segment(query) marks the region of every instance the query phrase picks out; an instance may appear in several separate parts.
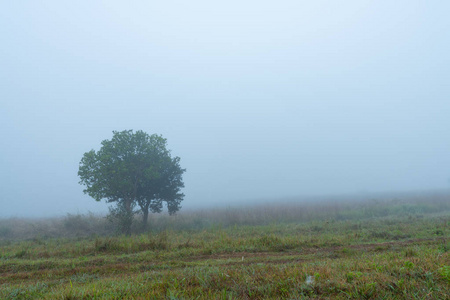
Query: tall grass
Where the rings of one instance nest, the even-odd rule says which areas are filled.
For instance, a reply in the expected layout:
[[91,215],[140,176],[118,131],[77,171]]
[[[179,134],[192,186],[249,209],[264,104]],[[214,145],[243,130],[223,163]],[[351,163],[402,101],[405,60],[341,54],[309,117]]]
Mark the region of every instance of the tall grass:
[[[275,224],[343,221],[350,220],[368,220],[377,218],[420,217],[425,213],[448,214],[450,210],[450,194],[442,192],[425,194],[397,194],[394,199],[386,196],[365,200],[356,198],[350,199],[333,197],[320,199],[302,200],[289,199],[261,204],[245,205],[229,207],[202,209],[180,212],[173,217],[166,214],[154,214],[149,217],[149,231],[157,233],[167,230],[178,231],[195,231],[213,228],[225,228],[235,226],[259,226]],[[41,219],[24,219],[18,218],[0,219],[0,241],[66,237],[70,238],[96,236],[111,236],[116,234],[115,229],[105,216],[89,214],[68,214],[64,217]],[[137,234],[143,233],[139,214],[134,223],[133,232]]]

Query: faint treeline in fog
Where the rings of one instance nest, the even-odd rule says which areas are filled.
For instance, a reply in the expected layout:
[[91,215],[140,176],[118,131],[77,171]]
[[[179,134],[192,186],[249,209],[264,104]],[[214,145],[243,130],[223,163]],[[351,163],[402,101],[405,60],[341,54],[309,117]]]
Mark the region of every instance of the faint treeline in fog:
[[[430,193],[383,195],[379,195],[374,198],[362,200],[355,197],[351,198],[341,197],[328,197],[304,199],[285,199],[257,204],[183,211],[174,216],[155,214],[149,218],[149,231],[156,232],[167,230],[177,231],[182,230],[195,231],[212,228],[221,228],[244,225],[252,226],[267,225],[278,223],[302,223],[318,221],[368,220],[372,218],[413,216],[421,218],[424,214],[437,213],[446,215],[450,214],[450,192],[434,192]],[[0,219],[0,240],[15,240],[41,238],[103,236],[115,235],[116,231],[114,226],[105,216],[90,214],[68,214],[64,217],[41,219],[24,219],[18,218]],[[139,215],[133,230],[134,233],[142,233]]]

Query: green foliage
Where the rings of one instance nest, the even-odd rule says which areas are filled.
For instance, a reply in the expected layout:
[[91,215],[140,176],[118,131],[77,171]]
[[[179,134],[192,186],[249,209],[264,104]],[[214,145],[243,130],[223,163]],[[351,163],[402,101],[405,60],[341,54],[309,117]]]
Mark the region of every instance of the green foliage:
[[415,267],[414,263],[413,263],[410,261],[406,261],[404,264],[405,268],[409,270],[413,269]]
[[28,253],[27,249],[21,249],[17,251],[14,256],[16,258],[22,258],[26,257]]
[[184,196],[179,190],[184,186],[181,175],[186,171],[180,167],[178,156],[172,158],[166,147],[167,141],[161,136],[155,134],[149,135],[142,131],[125,130],[120,132],[114,131],[112,139],[102,141],[102,148],[98,151],[92,150],[84,154],[81,160],[78,173],[81,184],[86,186],[84,192],[98,201],[104,199],[110,203],[116,203],[116,207],[111,212],[113,219],[118,220],[119,227],[125,234],[130,234],[134,211],[133,206],[139,206],[144,216],[143,222],[146,226],[149,211],[156,212],[161,212],[163,200],[167,203],[169,213],[173,214],[180,209],[180,204]]
[[443,267],[439,269],[439,272],[443,279],[447,280],[450,285],[450,266],[443,266]]
[[356,272],[350,271],[352,272],[348,272],[346,276],[348,282],[352,282],[354,279],[359,278],[363,275],[361,272]]
[[116,206],[109,206],[109,214],[106,219],[113,225],[117,233],[125,233],[129,234],[131,231],[131,226],[133,219],[133,209],[135,206],[135,202],[131,203],[130,207],[128,209],[123,202],[118,202]]

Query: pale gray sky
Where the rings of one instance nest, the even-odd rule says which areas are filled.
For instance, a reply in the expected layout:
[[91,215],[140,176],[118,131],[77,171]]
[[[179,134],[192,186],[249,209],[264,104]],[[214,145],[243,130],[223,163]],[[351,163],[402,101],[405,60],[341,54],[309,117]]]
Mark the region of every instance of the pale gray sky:
[[106,211],[108,206],[83,195],[77,176],[78,164],[84,152],[99,148],[101,140],[112,138],[112,130],[139,129],[166,137],[173,154],[181,157],[181,165],[187,168],[184,208],[208,204],[219,204],[248,199],[303,195],[449,188],[450,173],[450,17],[450,1],[197,1],[3,1],[0,11],[0,121],[1,134],[0,163],[0,216],[44,216],[91,211]]

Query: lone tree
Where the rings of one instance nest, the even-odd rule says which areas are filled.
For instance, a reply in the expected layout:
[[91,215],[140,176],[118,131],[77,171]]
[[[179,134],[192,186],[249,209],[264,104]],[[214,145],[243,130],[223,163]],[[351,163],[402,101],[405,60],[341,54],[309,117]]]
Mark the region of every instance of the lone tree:
[[184,196],[180,191],[184,186],[182,175],[185,171],[179,165],[180,157],[172,158],[167,147],[167,140],[157,134],[149,135],[142,131],[125,130],[120,132],[113,131],[113,138],[109,140],[104,140],[99,151],[92,150],[84,154],[80,162],[78,174],[80,178],[80,184],[85,185],[84,193],[92,197],[97,201],[105,199],[107,203],[116,203],[116,207],[111,209],[111,212],[117,215],[121,221],[121,228],[125,234],[130,235],[133,216],[135,212],[134,207],[139,206],[143,214],[143,224],[146,229],[149,211],[157,213],[162,212],[163,202],[166,202],[170,215],[174,214],[181,208],[180,204]]

